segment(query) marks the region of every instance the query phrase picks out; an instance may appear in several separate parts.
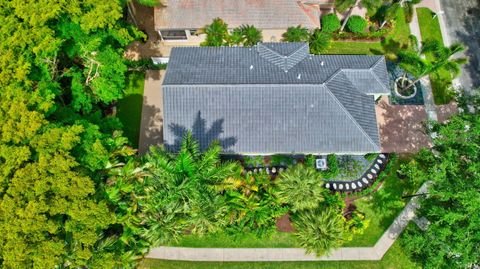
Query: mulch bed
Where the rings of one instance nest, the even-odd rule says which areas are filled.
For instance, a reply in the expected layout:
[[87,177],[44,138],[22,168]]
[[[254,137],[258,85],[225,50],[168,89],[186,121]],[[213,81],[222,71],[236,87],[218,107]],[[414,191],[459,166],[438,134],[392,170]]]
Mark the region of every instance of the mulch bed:
[[284,232],[293,232],[295,231],[290,220],[290,216],[288,213],[278,219],[276,220],[277,231]]

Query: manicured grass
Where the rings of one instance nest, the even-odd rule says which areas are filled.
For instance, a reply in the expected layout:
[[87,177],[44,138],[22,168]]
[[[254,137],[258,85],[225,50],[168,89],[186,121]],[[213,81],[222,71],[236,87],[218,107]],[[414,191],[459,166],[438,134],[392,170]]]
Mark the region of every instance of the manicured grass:
[[410,48],[410,42],[409,38],[410,34],[410,29],[408,24],[405,19],[404,9],[400,9],[397,13],[396,18],[394,23],[394,27],[389,35],[387,35],[385,39],[381,43],[384,51],[387,58],[391,60],[396,60],[397,54],[399,50],[405,50]]
[[[433,16],[435,15],[430,9],[426,8],[416,8],[422,39],[423,41],[430,40],[437,40],[443,43],[443,40],[438,19],[438,16],[434,18]],[[452,81],[452,78],[449,72],[444,69],[442,69],[430,75],[430,78],[433,90],[434,100],[437,105],[446,104],[450,102],[453,98],[453,94],[449,87]],[[434,56],[431,55],[426,55],[427,58],[430,59]]]
[[136,148],[138,147],[139,134],[141,118],[142,107],[143,97],[145,72],[131,72],[127,74],[126,88],[124,93],[124,97],[118,101],[117,110],[117,115],[123,125],[124,134],[129,140],[132,145]]
[[398,239],[385,255],[381,261],[364,261],[326,262],[223,262],[192,262],[145,259],[139,267],[141,269],[160,269],[213,269],[218,268],[241,269],[280,269],[287,268],[320,269],[338,269],[342,268],[369,269],[400,269],[421,268],[412,261],[411,261],[402,248]]
[[371,42],[349,41],[333,41],[330,46],[330,48],[324,54],[365,54],[369,55],[378,54],[382,54],[383,50],[382,45],[378,42]]
[[299,247],[293,233],[275,232],[271,236],[263,238],[259,238],[254,234],[244,234],[235,236],[222,233],[218,233],[202,237],[191,235],[183,236],[179,242],[171,244],[174,246],[195,247],[216,247],[220,248],[224,247],[233,248],[284,248]]
[[374,246],[378,239],[382,236],[384,232],[403,209],[408,201],[408,199],[401,198],[403,197],[401,196],[413,194],[417,191],[421,184],[408,179],[399,179],[396,172],[400,167],[401,164],[407,162],[409,158],[400,158],[394,163],[390,173],[384,180],[381,189],[369,196],[355,201],[354,203],[359,211],[364,213],[366,217],[370,221],[369,225],[365,230],[363,234],[355,236],[352,241],[347,242],[344,246],[351,247],[364,247]]

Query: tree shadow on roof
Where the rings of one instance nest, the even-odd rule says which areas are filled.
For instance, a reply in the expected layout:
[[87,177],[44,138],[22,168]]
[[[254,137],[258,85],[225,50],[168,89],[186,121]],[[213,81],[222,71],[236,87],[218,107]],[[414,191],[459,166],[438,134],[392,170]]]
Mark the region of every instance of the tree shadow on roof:
[[224,153],[232,153],[229,149],[235,145],[237,141],[236,137],[231,137],[221,138],[221,134],[223,133],[223,124],[224,120],[220,119],[216,120],[207,128],[207,123],[205,119],[201,117],[201,113],[202,112],[198,111],[194,122],[191,129],[181,125],[172,123],[168,127],[174,136],[174,143],[169,145],[165,145],[168,149],[175,152],[180,149],[183,138],[189,130],[192,134],[192,137],[198,142],[201,151],[205,151],[213,142],[217,141],[222,148]]

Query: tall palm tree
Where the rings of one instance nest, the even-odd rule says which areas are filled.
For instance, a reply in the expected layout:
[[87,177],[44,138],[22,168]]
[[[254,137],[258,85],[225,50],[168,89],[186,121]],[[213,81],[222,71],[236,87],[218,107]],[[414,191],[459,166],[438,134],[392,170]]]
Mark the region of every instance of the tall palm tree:
[[[459,43],[455,43],[448,47],[443,46],[442,42],[435,40],[428,40],[424,42],[419,53],[408,51],[403,51],[399,52],[399,62],[401,67],[417,78],[415,80],[407,84],[406,81],[406,72],[400,86],[404,91],[412,87],[421,79],[441,69],[449,71],[453,78],[459,75],[461,65],[467,62],[467,58],[458,58],[452,59],[452,56],[465,50],[464,46]],[[421,57],[422,54],[429,54],[433,56],[430,59]]]
[[313,209],[317,207],[320,202],[324,201],[324,198],[327,192],[327,189],[323,187],[323,183],[321,174],[317,172],[312,168],[306,167],[301,164],[299,164],[281,173],[279,178],[277,179],[278,193],[277,195],[280,197],[281,201],[290,205],[293,212],[309,209]]
[[346,17],[345,17],[340,29],[340,32],[343,32],[347,22],[351,15],[354,7],[358,5],[359,4],[361,0],[335,0],[335,6],[336,10],[340,12],[344,12],[348,10]]
[[333,250],[341,246],[345,240],[345,227],[344,229],[345,220],[337,209],[330,207],[320,208],[313,210],[300,211],[292,216],[292,223],[296,231],[295,234],[301,246],[309,253],[313,253],[319,256],[329,253]]
[[385,6],[385,9],[383,15],[383,20],[380,26],[380,30],[381,29],[385,26],[387,22],[394,20],[397,15],[398,12],[401,7],[402,6],[398,3],[393,3]]
[[300,25],[296,26],[287,28],[287,30],[282,36],[283,41],[290,42],[305,42],[309,40],[310,34],[308,29]]

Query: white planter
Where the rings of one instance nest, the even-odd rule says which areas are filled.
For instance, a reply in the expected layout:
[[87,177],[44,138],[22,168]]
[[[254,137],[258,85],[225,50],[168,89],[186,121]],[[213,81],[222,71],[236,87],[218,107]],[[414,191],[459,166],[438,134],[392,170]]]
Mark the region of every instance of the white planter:
[[[413,93],[407,96],[400,94],[397,84],[397,82],[403,79],[403,77],[400,77],[396,79],[394,85],[394,92],[396,96],[402,99],[409,99],[415,96],[417,92],[417,89],[415,85],[412,86],[413,90]],[[407,80],[410,84],[412,82],[411,80],[407,78]]]

